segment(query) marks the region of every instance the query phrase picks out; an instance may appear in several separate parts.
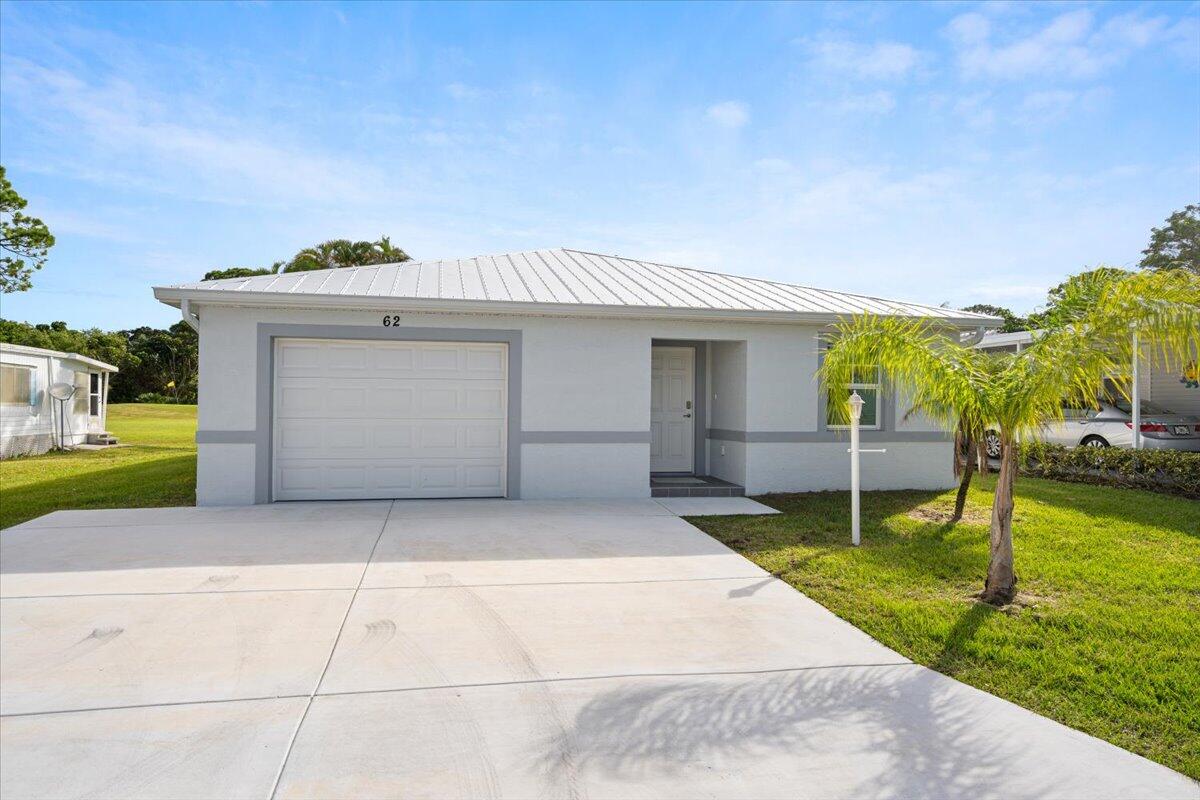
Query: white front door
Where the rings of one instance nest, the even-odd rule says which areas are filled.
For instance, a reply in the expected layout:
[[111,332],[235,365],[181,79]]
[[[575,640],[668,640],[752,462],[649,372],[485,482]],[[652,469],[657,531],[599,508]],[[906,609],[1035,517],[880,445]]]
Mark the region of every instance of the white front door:
[[280,339],[275,347],[273,453],[273,495],[275,500],[467,497],[503,496],[506,491],[507,345],[488,343]]
[[694,371],[695,349],[688,347],[652,347],[651,368],[651,441],[650,468],[652,472],[693,472],[694,419]]

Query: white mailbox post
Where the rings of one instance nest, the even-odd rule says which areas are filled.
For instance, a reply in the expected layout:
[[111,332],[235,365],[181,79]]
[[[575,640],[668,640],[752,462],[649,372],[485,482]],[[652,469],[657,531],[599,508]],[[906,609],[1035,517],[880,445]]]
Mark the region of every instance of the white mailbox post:
[[859,546],[860,540],[860,452],[886,453],[886,449],[869,450],[863,451],[860,446],[860,424],[862,412],[865,401],[858,395],[857,391],[853,391],[848,401],[850,408],[850,432],[851,436],[849,453],[851,457],[851,481],[852,545]]

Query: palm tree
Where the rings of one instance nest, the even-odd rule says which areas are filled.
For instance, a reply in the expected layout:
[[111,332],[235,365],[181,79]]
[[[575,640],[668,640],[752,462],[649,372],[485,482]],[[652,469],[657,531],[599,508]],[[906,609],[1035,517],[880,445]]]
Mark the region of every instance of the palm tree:
[[388,236],[382,236],[379,242],[355,241],[344,239],[331,240],[300,250],[284,268],[285,272],[316,270],[394,263],[411,260],[407,253],[391,244]]
[[374,245],[377,252],[379,261],[375,263],[383,263],[387,264],[403,262],[411,260],[411,257],[401,248],[392,245],[388,236],[381,236],[381,240]]
[[[978,436],[983,426],[997,426],[1000,432],[1001,454],[991,518],[988,570],[981,599],[994,605],[1010,602],[1017,592],[1012,537],[1013,491],[1018,465],[1016,437],[1062,417],[1064,399],[1093,403],[1104,377],[1121,373],[1133,356],[1131,329],[1140,332],[1141,357],[1165,364],[1181,362],[1200,341],[1200,279],[1181,270],[1163,273],[1146,272],[1097,278],[1104,281],[1091,304],[1047,331],[1019,354],[991,355],[960,345],[952,332],[929,320],[867,316],[848,317],[833,327],[820,373],[826,387],[847,386],[864,367],[878,365],[912,398],[914,406],[949,428],[959,426],[971,436]],[[847,403],[833,403],[834,412],[848,417]]]

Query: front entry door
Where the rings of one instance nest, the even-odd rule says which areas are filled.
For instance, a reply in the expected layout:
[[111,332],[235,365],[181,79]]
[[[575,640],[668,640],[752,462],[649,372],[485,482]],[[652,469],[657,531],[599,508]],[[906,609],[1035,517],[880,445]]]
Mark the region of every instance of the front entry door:
[[693,472],[694,463],[693,458],[695,411],[694,383],[695,349],[688,347],[652,347],[651,380],[651,443],[650,468],[652,472]]

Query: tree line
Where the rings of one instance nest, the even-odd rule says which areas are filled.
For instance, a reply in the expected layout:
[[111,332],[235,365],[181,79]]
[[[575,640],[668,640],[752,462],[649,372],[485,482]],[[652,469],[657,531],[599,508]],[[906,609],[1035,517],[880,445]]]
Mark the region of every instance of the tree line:
[[120,371],[111,377],[109,402],[158,402],[195,403],[197,399],[198,336],[192,328],[181,321],[164,330],[146,326],[120,331],[104,331],[97,328],[74,330],[61,321],[37,324],[0,319],[0,341],[84,355],[116,366]]
[[411,260],[410,256],[402,249],[391,244],[389,236],[383,236],[377,241],[353,241],[345,239],[329,240],[301,250],[287,261],[276,261],[269,267],[256,268],[234,267],[212,270],[204,274],[203,281],[230,278],[239,278],[270,274],[398,263]]

